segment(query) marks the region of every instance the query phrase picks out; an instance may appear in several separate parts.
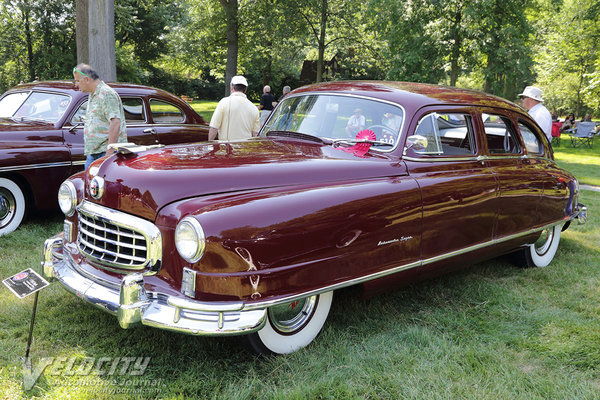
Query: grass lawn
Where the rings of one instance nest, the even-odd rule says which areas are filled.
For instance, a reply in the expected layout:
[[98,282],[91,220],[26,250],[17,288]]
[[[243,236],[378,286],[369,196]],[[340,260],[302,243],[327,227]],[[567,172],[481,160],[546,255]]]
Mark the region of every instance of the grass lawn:
[[561,145],[554,147],[555,159],[560,166],[572,172],[578,179],[581,183],[591,185],[600,186],[600,136],[596,136],[594,145],[592,149],[583,148],[575,148],[569,147],[570,140],[568,136],[563,134],[561,138]]
[[196,100],[189,102],[193,109],[203,117],[207,123],[209,123],[212,115],[218,103],[217,101],[203,100]]
[[[453,274],[397,290],[369,300],[362,300],[356,288],[337,291],[328,320],[320,336],[308,347],[291,355],[262,358],[247,350],[238,338],[193,337],[149,328],[121,329],[115,318],[78,299],[55,284],[41,291],[31,356],[34,368],[43,357],[56,357],[55,363],[44,371],[32,390],[24,390],[21,358],[25,353],[33,296],[18,301],[3,285],[0,289],[0,399],[104,399],[123,398],[200,399],[465,399],[600,399],[600,223],[593,210],[600,210],[600,192],[583,191],[580,199],[591,211],[587,225],[575,225],[563,233],[557,256],[549,267],[541,269],[522,269],[512,266],[506,257],[470,266]],[[0,238],[0,275],[3,279],[26,268],[39,266],[43,240],[62,229],[62,215],[58,213],[34,217],[13,234]],[[585,183],[600,184],[598,145],[591,151],[556,148],[557,159]],[[143,375],[136,376],[119,368],[130,358],[151,357]],[[111,362],[120,357],[119,367],[111,374],[108,367],[86,371],[86,360]]]

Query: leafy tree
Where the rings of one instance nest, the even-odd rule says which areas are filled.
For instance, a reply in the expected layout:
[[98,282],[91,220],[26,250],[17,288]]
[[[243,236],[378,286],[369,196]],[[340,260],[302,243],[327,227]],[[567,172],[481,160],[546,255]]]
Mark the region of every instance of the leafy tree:
[[523,87],[531,83],[533,79],[533,49],[531,43],[532,26],[527,17],[527,11],[530,5],[528,0],[480,0],[478,4],[479,20],[477,39],[481,56],[480,67],[483,73],[483,90],[513,100]]
[[130,45],[137,63],[146,68],[168,51],[167,34],[180,24],[185,14],[182,5],[179,1],[143,0],[115,0],[115,38],[117,42],[117,47]]
[[16,1],[2,0],[0,11],[0,27],[1,31],[0,40],[0,87],[4,90],[22,80],[32,80],[38,76],[42,79],[55,79],[69,77],[71,68],[75,63],[76,56],[75,49],[75,31],[74,2],[57,0],[22,0]]
[[[539,85],[543,88],[548,106],[562,113],[575,112],[577,116],[583,114],[590,109],[598,109],[599,82],[600,50],[599,46],[600,30],[597,19],[597,12],[600,2],[590,2],[582,0],[566,0],[562,7],[546,14],[541,24],[544,34],[538,52],[536,70],[538,74]],[[551,4],[546,7],[551,8]]]

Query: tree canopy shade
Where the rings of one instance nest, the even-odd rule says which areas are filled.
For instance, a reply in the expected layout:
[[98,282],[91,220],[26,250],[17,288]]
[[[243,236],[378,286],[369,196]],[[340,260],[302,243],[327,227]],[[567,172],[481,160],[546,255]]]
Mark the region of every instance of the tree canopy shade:
[[[600,116],[600,69],[599,34],[600,0],[218,0],[115,0],[115,28],[118,80],[156,85],[177,93],[200,98],[220,98],[227,89],[225,84],[236,72],[246,75],[250,81],[249,96],[256,101],[264,84],[270,84],[277,95],[284,85],[297,86],[319,80],[350,79],[384,79],[439,83],[479,89],[513,100],[524,86],[534,84],[543,88],[547,106],[561,113],[572,111],[580,114],[591,111]],[[75,62],[74,0],[0,0],[0,89],[6,89],[22,80],[71,78],[70,68]]]

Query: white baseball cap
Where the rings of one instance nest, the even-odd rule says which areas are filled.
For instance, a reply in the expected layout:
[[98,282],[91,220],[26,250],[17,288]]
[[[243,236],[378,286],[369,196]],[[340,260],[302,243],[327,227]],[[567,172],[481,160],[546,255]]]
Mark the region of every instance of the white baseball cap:
[[244,85],[244,86],[248,87],[248,83],[245,77],[240,75],[235,75],[237,76],[233,76],[231,80],[231,85]]
[[536,87],[532,86],[527,86],[522,93],[517,96],[522,97],[527,97],[531,98],[540,102],[543,102],[542,95],[542,90]]

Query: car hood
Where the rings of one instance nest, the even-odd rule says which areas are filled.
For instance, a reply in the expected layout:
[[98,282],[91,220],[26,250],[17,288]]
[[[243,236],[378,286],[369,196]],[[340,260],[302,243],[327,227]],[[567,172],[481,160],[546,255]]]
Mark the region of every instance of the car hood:
[[16,121],[12,119],[8,118],[0,118],[0,132],[4,132],[9,131],[13,132],[22,131],[42,131],[50,129],[54,127],[54,125],[47,122],[26,120],[20,121]]
[[263,139],[253,139],[239,142],[222,142],[166,147],[128,155],[118,154],[93,164],[87,177],[88,182],[94,174],[104,179],[105,189],[103,197],[97,201],[89,197],[89,190],[85,190],[85,197],[90,201],[153,220],[160,209],[170,203],[183,199],[215,194],[292,185],[319,185],[330,182],[345,182],[376,177],[406,175],[406,168],[396,158],[373,151],[363,158],[329,145],[295,140]]

